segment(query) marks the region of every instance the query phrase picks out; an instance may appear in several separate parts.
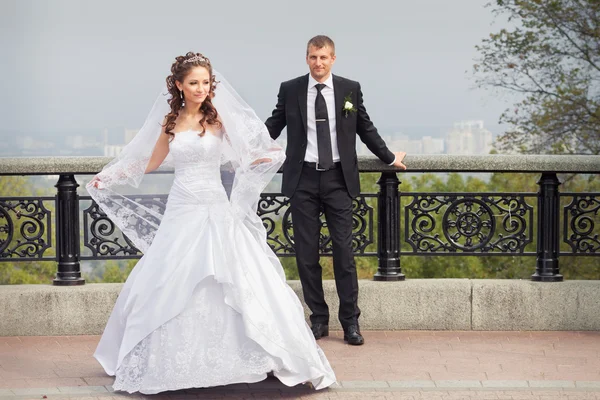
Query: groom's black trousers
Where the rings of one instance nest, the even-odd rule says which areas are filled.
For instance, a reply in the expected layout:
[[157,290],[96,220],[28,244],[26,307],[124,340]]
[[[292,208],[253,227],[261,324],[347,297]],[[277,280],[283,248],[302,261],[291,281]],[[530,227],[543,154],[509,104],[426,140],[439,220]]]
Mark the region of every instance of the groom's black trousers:
[[360,311],[357,304],[358,294],[358,285],[356,267],[352,251],[352,199],[347,190],[341,168],[321,172],[304,165],[298,185],[290,201],[293,225],[296,258],[305,301],[312,313],[310,319],[312,324],[329,322],[329,310],[324,298],[322,279],[322,268],[319,262],[320,211],[322,206],[332,241],[334,273],[338,295],[340,300],[339,319],[344,330],[350,325],[357,324]]

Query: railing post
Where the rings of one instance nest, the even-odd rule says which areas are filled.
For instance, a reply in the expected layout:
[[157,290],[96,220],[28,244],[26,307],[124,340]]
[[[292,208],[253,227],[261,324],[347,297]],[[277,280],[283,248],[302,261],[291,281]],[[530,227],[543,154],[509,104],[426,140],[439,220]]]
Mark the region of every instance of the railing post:
[[374,281],[400,281],[405,279],[405,275],[402,273],[400,263],[400,199],[398,187],[400,183],[395,172],[383,172],[380,178],[377,182],[380,188],[378,195],[378,270],[374,277]]
[[73,174],[61,174],[56,185],[57,191],[56,199],[57,217],[57,256],[58,268],[56,277],[53,281],[53,285],[66,286],[81,285],[85,284],[85,280],[81,277],[80,262],[79,263],[80,252],[79,197],[77,193],[77,189],[78,185]]
[[531,277],[531,281],[552,282],[562,281],[563,277],[559,272],[559,221],[560,205],[559,186],[560,182],[555,173],[545,172],[537,183],[540,187],[538,192],[537,229],[537,249],[536,272]]

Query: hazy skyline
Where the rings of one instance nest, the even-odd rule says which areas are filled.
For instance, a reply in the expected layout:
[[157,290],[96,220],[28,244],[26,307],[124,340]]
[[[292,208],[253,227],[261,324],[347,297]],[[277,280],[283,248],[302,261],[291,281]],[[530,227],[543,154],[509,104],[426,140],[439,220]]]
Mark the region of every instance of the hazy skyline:
[[473,89],[470,71],[477,55],[474,46],[491,32],[500,29],[483,0],[422,0],[418,2],[360,1],[318,1],[288,2],[269,0],[248,2],[224,0],[209,3],[185,0],[170,6],[165,2],[135,0],[94,2],[82,0],[0,0],[0,24],[3,61],[0,65],[3,116],[2,135],[32,132],[57,132],[75,134],[108,127],[140,128],[165,80],[174,57],[191,50],[204,53],[264,120],[271,114],[280,82],[306,73],[305,48],[307,40],[317,34],[328,34],[336,43],[337,60],[332,72],[361,82],[367,110],[380,131],[388,131],[397,127],[452,126],[453,122],[470,119],[482,120],[494,134],[499,133],[498,116],[508,105],[482,90]]

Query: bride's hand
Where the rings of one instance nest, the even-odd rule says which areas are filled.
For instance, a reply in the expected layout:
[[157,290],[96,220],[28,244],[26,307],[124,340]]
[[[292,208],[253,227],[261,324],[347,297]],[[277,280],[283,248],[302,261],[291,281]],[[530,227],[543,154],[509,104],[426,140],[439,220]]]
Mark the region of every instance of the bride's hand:
[[252,162],[251,165],[256,165],[260,164],[267,163],[271,162],[273,160],[270,158],[261,158]]
[[86,186],[93,186],[93,187],[98,189],[102,189],[102,183],[96,174],[92,179]]

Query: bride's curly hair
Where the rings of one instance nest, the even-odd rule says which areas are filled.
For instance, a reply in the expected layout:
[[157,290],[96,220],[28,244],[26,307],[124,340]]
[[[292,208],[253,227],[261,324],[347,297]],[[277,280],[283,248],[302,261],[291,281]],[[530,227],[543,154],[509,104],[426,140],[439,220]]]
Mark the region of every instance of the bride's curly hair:
[[184,56],[178,56],[171,67],[171,74],[166,78],[167,88],[171,96],[168,102],[172,110],[165,116],[165,132],[173,138],[175,134],[171,131],[175,128],[175,123],[180,111],[183,107],[184,101],[180,92],[176,85],[176,81],[182,83],[193,67],[201,66],[208,70],[210,78],[210,91],[200,108],[203,114],[202,118],[199,122],[203,130],[200,134],[202,137],[205,133],[205,123],[221,128],[221,123],[216,109],[212,103],[212,99],[215,95],[215,89],[218,83],[213,73],[212,67],[209,59],[200,53],[189,52]]

